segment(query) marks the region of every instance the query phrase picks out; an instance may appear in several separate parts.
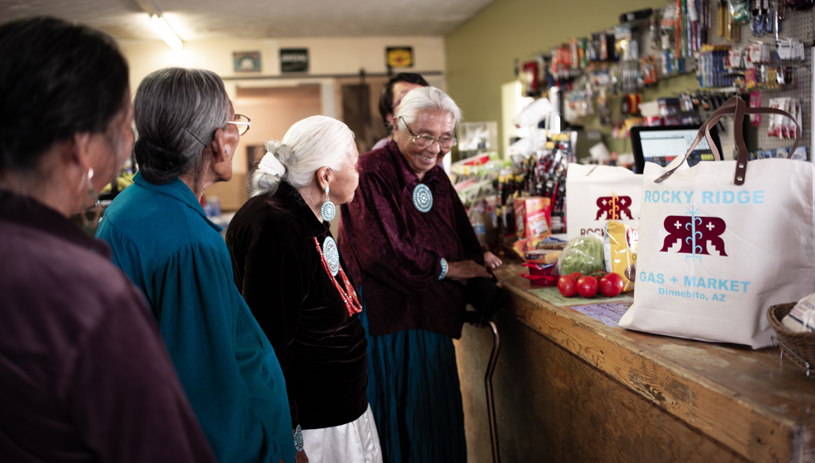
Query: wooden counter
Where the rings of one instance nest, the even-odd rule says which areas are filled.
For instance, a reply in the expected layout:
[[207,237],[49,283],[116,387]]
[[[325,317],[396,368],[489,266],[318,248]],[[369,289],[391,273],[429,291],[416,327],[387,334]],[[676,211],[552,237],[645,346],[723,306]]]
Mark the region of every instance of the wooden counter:
[[[778,347],[755,351],[741,346],[696,342],[613,328],[569,308],[555,306],[529,292],[529,284],[520,265],[510,263],[495,273],[511,292],[511,304],[496,317],[503,344],[494,379],[495,400],[502,462],[629,462],[696,461],[815,462],[815,376],[809,378],[789,361],[780,362]],[[469,462],[491,461],[483,378],[493,339],[488,330],[467,326],[461,340],[456,342],[465,408]],[[587,300],[576,298],[576,306]]]

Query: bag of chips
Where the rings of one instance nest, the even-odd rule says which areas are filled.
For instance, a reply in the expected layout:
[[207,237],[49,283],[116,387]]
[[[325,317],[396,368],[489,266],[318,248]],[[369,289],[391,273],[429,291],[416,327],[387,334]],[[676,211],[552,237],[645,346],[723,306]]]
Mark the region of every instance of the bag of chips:
[[607,222],[604,239],[604,252],[606,268],[607,272],[615,273],[621,277],[625,285],[623,291],[628,291],[633,290],[636,279],[636,268],[638,237],[638,229],[630,226],[618,221],[611,220]]

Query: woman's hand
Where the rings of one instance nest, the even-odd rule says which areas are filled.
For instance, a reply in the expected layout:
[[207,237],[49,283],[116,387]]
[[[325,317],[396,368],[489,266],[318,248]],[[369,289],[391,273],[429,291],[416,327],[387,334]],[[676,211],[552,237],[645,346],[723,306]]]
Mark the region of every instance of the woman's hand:
[[494,270],[502,265],[502,260],[492,253],[492,252],[488,251],[484,253],[484,261],[485,265],[484,265],[487,269]]
[[309,460],[304,450],[302,451],[296,452],[296,457],[295,462],[298,463],[309,463]]
[[448,271],[445,278],[448,278],[453,280],[462,281],[472,278],[478,277],[493,278],[493,275],[490,274],[485,267],[471,260],[464,260],[466,261],[452,262],[448,262]]

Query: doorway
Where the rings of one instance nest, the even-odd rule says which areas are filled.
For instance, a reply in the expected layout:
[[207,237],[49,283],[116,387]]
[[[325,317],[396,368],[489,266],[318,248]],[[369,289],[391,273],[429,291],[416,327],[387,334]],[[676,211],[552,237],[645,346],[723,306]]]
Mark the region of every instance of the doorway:
[[281,140],[289,128],[296,122],[307,117],[321,114],[321,88],[319,84],[302,84],[297,86],[277,87],[236,87],[236,97],[233,102],[236,113],[247,115],[252,121],[251,129],[241,137],[240,144],[233,160],[233,178],[228,182],[216,183],[205,192],[207,197],[218,196],[223,211],[237,211],[248,198],[248,175],[254,168],[265,153],[265,142],[271,140]]

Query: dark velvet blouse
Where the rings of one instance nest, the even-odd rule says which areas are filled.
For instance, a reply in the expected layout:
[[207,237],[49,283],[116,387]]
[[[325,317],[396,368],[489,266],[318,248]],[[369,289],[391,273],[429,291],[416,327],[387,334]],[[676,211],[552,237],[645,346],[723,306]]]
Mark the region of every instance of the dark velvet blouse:
[[132,463],[173,462],[216,462],[182,387],[143,296],[109,260],[110,250],[103,242],[91,239],[61,215],[33,199],[0,190],[0,360],[0,462],[109,462]]
[[331,278],[324,268],[313,238],[317,237],[321,247],[326,237],[331,236],[328,224],[318,220],[297,191],[287,183],[281,183],[277,193],[252,197],[236,214],[228,227],[226,239],[231,256],[235,281],[255,317],[274,348],[285,377],[293,425],[308,429],[337,426],[354,421],[367,410],[366,338],[358,315],[350,316]]
[[465,308],[462,284],[448,279],[439,280],[442,256],[450,263],[470,259],[483,265],[483,254],[465,210],[444,170],[438,165],[425,174],[421,182],[428,186],[433,195],[432,208],[423,214],[413,203],[413,191],[420,181],[400,152],[396,143],[392,141],[382,148],[363,155],[358,162],[360,182],[353,202],[342,206],[338,245],[347,265],[346,270],[354,280],[362,284],[371,335],[384,335],[407,329],[424,329],[457,338],[461,335],[463,312]]

